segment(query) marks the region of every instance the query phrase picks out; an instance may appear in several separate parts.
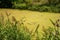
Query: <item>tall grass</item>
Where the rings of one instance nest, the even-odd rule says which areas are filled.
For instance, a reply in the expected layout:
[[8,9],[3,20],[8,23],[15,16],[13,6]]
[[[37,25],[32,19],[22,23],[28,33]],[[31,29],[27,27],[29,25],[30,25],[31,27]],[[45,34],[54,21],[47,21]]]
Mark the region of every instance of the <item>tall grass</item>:
[[[28,28],[24,26],[24,22],[22,20],[20,22],[16,20],[14,16],[12,16],[12,19],[10,20],[9,16],[10,16],[10,14],[6,13],[7,19],[4,18],[4,15],[2,13],[0,14],[0,40],[60,40],[60,24],[59,24],[60,21],[59,19],[56,22],[54,22],[50,19],[51,22],[54,25],[54,27],[50,27],[46,29],[43,27],[43,30],[42,31],[43,31],[43,34],[42,34],[43,36],[42,37],[39,35],[38,28],[41,26],[38,24],[35,30],[34,30],[34,32],[30,32]],[[35,39],[32,39],[32,38],[35,38]],[[33,30],[32,30],[33,31]]]
[[60,21],[59,18],[56,22],[55,24],[50,18],[51,23],[55,26],[54,27],[50,27],[47,29],[44,28],[43,31],[43,38],[42,36],[41,40],[60,40],[60,26],[57,25],[60,25],[60,24],[57,23]]
[[[10,15],[12,15],[6,12],[6,16],[7,18],[6,20],[4,16],[1,12],[0,17],[0,40],[34,40],[31,38],[36,38],[34,39],[37,40],[39,39],[38,33],[39,23],[37,26],[35,30],[34,31],[33,33],[33,29],[31,33],[28,28],[24,26],[24,21],[23,20],[19,21],[18,22],[14,16],[13,15],[11,20],[10,18]],[[36,33],[37,35],[38,36],[34,37],[35,35]]]
[[[24,27],[24,24],[21,24],[24,22],[20,23],[16,20],[14,16],[12,18],[12,23],[10,19],[9,21],[10,17],[9,19],[9,14],[8,13],[6,14],[7,18],[8,19],[4,20],[4,17],[1,13],[0,18],[0,40],[31,40],[31,36],[27,29],[27,28]],[[19,29],[17,28],[20,27]]]

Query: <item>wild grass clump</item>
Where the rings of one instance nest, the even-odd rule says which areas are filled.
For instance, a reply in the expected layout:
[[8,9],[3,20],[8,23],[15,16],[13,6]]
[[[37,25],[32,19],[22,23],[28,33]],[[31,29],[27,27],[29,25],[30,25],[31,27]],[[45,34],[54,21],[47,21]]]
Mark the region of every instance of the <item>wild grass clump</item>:
[[60,21],[59,18],[56,22],[55,24],[50,18],[51,23],[55,26],[54,27],[50,27],[47,29],[43,28],[43,38],[42,36],[41,40],[60,40],[60,26],[57,25],[60,25],[60,24],[57,23]]
[[[24,21],[22,19],[20,22],[16,20],[14,16],[12,16],[12,20],[10,19],[10,15],[12,14],[6,13],[6,15],[7,19],[6,20],[4,16],[1,12],[0,17],[0,40],[32,40],[32,38],[35,38],[35,40],[39,40],[38,29],[39,27],[39,23],[36,28],[35,30],[34,28],[34,33],[32,29],[31,33],[28,28],[24,26]],[[32,37],[35,36],[36,36],[37,37]],[[35,34],[36,34],[37,35],[35,35]]]
[[50,27],[47,29],[43,30],[43,38],[42,36],[41,40],[60,40],[60,29],[58,30],[55,28]]
[[[31,40],[31,36],[27,29],[27,28],[24,27],[24,24],[21,24],[24,22],[20,23],[16,20],[14,16],[13,15],[12,20],[8,20],[11,18],[9,18],[9,14],[8,13],[6,14],[7,18],[5,21],[4,18],[3,14],[0,15],[0,40]],[[19,29],[17,28],[20,27]],[[11,23],[11,21],[12,21],[12,22]]]

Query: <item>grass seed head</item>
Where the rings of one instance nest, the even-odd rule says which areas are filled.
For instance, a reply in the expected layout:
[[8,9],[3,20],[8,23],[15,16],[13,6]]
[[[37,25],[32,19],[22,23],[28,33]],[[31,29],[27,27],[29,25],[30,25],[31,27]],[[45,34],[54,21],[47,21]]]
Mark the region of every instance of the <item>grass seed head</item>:
[[12,21],[15,22],[16,22],[16,18],[13,16],[12,17]]
[[6,15],[7,17],[11,15],[11,14],[6,12]]

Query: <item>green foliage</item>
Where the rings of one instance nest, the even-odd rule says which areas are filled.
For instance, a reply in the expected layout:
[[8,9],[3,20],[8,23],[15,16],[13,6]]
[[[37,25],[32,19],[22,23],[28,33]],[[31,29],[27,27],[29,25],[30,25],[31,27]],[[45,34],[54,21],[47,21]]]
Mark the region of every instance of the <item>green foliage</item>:
[[60,10],[60,0],[45,0],[47,1],[43,0],[44,1],[40,0],[0,0],[0,8],[9,8],[20,9],[24,9],[36,11],[38,11],[42,12],[40,11],[45,12],[53,12],[57,13],[58,12],[59,14]]
[[26,9],[26,6],[28,6],[24,3],[20,3],[22,4],[15,4],[13,8],[22,9]]
[[42,32],[44,32],[44,34],[41,40],[60,40],[60,30],[55,29],[57,28],[52,28],[50,27]]
[[[54,25],[54,27],[50,27],[48,29],[45,29],[44,27],[43,31],[44,33],[43,33],[43,36],[41,40],[60,40],[60,27],[58,25],[60,25],[60,24],[57,24],[57,22],[59,22],[60,20],[58,19],[55,24],[50,18],[51,23]],[[59,21],[58,21],[59,20]],[[57,24],[57,25],[56,24]]]
[[[13,16],[12,19],[12,23],[9,19],[9,15],[7,14],[6,13],[7,17],[7,18],[4,22],[3,18],[4,20],[4,17],[1,13],[2,16],[0,18],[0,40],[31,40],[31,35],[30,34],[24,26],[24,24],[21,24],[24,22],[20,23],[17,21],[16,20]],[[20,27],[19,29],[17,28]]]

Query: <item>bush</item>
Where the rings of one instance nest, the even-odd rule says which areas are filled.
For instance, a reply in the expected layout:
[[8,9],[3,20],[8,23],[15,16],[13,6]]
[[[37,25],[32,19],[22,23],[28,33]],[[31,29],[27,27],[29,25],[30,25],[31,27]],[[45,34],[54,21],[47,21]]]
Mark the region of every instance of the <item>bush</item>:
[[39,11],[43,11],[42,12],[44,11],[45,12],[51,12],[51,8],[48,6],[41,6],[39,9]]
[[20,3],[22,4],[16,4],[12,7],[14,8],[19,9],[26,9],[26,6],[28,6],[24,3]]

